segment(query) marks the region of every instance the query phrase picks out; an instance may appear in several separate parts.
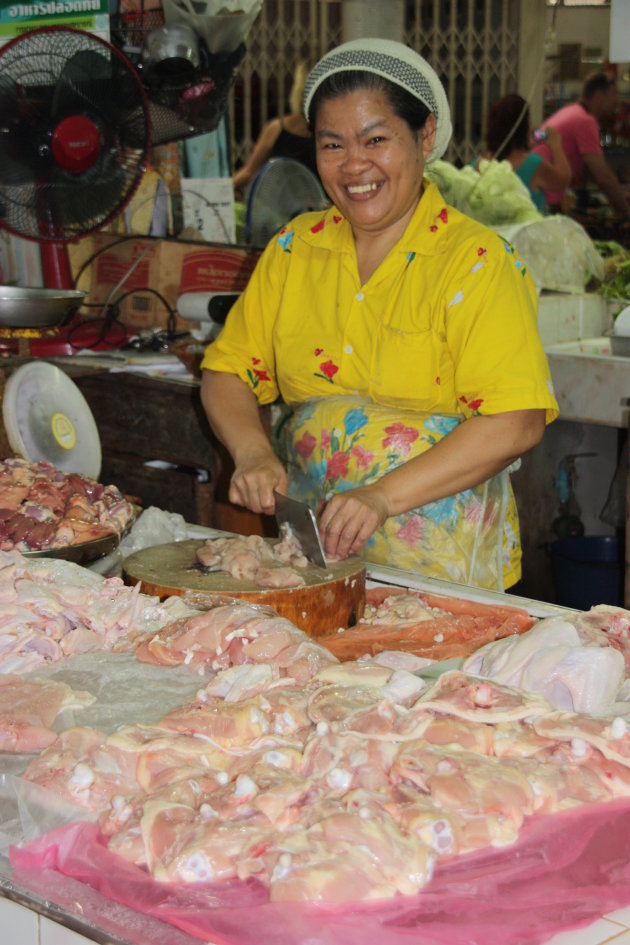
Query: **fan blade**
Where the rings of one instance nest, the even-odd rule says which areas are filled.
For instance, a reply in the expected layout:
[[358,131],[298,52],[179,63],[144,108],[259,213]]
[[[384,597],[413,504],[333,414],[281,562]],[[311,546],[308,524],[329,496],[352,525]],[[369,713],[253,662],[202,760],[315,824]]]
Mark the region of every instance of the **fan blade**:
[[60,170],[53,175],[43,197],[43,204],[49,210],[42,222],[46,239],[58,239],[62,233],[64,239],[73,239],[101,227],[124,206],[134,189],[140,174],[130,175],[129,170],[121,163],[116,150],[103,150],[94,166],[80,175],[71,175]]
[[[83,50],[74,54],[65,65],[55,85],[52,103],[52,113],[55,123],[74,113],[85,114],[98,122],[103,133],[114,130],[123,146],[141,148],[145,146],[148,130],[148,124],[142,108],[143,104],[137,80],[124,61],[114,55],[108,57],[92,50]],[[139,111],[144,121],[127,123],[126,118],[133,110]]]
[[20,89],[10,76],[0,75],[0,185],[17,186],[32,183],[39,157],[37,148],[33,146],[33,112],[38,118],[41,106],[33,103],[26,98],[24,90]]

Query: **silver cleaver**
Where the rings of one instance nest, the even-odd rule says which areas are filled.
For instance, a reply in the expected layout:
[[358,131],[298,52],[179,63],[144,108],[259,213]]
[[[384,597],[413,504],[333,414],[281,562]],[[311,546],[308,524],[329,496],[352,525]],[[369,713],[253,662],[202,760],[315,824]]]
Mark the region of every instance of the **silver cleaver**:
[[276,520],[279,526],[284,522],[288,523],[299,541],[304,555],[311,562],[323,568],[327,568],[327,565],[314,513],[307,504],[280,494],[274,490]]

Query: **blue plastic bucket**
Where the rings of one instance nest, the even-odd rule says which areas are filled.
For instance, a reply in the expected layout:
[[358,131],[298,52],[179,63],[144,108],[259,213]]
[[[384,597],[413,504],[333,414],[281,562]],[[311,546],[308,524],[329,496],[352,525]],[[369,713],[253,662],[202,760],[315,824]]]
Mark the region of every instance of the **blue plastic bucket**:
[[553,576],[557,604],[585,611],[596,604],[623,605],[624,547],[616,536],[571,536],[554,541],[550,548]]

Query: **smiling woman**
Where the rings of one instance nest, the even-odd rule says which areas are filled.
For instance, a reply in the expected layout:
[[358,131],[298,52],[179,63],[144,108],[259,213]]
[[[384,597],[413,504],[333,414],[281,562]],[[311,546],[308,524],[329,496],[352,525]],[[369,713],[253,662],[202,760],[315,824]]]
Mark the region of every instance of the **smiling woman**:
[[[410,48],[389,40],[363,39],[342,45],[323,56],[306,81],[303,112],[314,134],[319,175],[333,204],[328,211],[304,214],[290,221],[267,246],[246,289],[231,311],[219,338],[208,347],[203,361],[202,398],[211,425],[235,460],[229,498],[255,512],[274,512],[273,488],[305,500],[318,512],[323,546],[329,559],[351,554],[458,582],[496,588],[511,586],[521,576],[518,519],[506,469],[525,451],[534,446],[558,411],[537,329],[535,288],[520,257],[499,236],[446,205],[436,186],[423,177],[425,165],[443,155],[451,134],[450,111],[442,85],[432,67]],[[281,398],[291,411],[276,454],[259,421],[258,406]]]

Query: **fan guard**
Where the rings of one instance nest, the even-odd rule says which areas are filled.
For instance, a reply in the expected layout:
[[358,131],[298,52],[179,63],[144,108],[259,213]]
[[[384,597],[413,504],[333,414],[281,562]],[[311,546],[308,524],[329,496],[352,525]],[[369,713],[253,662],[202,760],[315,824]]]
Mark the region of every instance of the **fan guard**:
[[0,49],[0,225],[21,237],[41,241],[68,242],[99,229],[115,217],[132,196],[144,171],[151,138],[148,99],[134,67],[118,49],[90,32],[63,27],[41,27],[15,38]]
[[278,230],[297,215],[309,211],[326,209],[330,203],[320,182],[314,173],[307,167],[295,159],[279,157],[271,159],[264,164],[250,184],[245,195],[246,207],[245,233],[247,242],[258,248],[264,247]]

